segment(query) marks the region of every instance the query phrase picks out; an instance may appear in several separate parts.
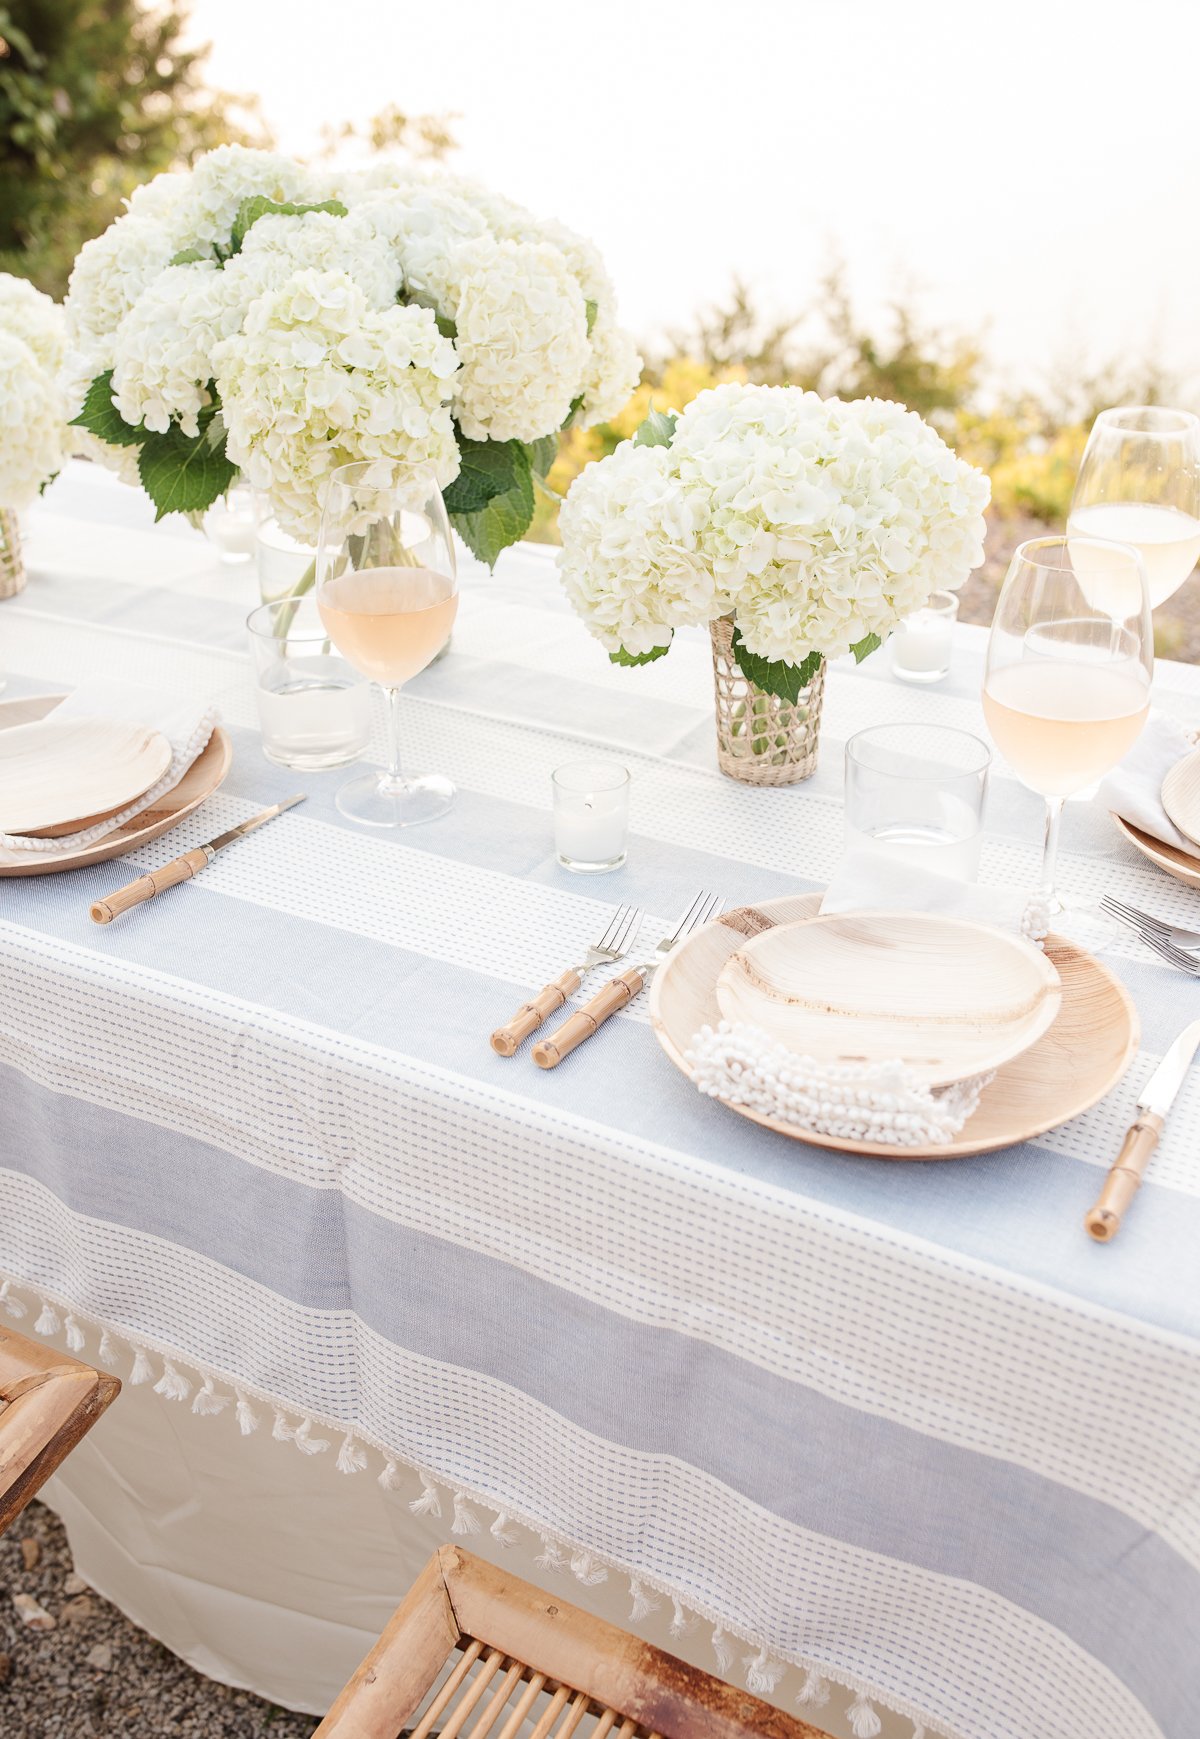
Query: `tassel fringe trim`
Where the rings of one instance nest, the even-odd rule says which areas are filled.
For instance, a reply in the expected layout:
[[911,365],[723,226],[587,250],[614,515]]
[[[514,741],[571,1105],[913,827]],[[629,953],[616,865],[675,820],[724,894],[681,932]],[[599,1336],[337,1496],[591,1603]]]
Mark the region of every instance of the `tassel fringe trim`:
[[[86,1352],[88,1327],[98,1332],[97,1359],[113,1369],[131,1354],[130,1387],[148,1384],[164,1399],[191,1403],[191,1412],[204,1416],[221,1414],[233,1403],[233,1415],[241,1435],[251,1435],[264,1423],[256,1406],[268,1409],[273,1440],[293,1444],[302,1453],[315,1456],[334,1447],[331,1439],[312,1435],[318,1424],[336,1430],[336,1423],[297,1412],[265,1393],[255,1393],[221,1375],[126,1337],[120,1330],[86,1320],[44,1295],[38,1295],[34,1332],[42,1337],[63,1333],[70,1351]],[[535,1561],[539,1570],[556,1575],[568,1570],[584,1587],[602,1585],[613,1571],[627,1576],[631,1598],[630,1621],[638,1623],[670,1601],[670,1637],[683,1637],[704,1617],[712,1625],[711,1642],[718,1673],[728,1680],[735,1666],[735,1641],[749,1643],[759,1651],[742,1656],[747,1689],[754,1695],[772,1696],[791,1667],[806,1675],[793,1701],[803,1709],[822,1709],[830,1700],[830,1686],[818,1664],[772,1656],[760,1641],[733,1630],[715,1612],[690,1609],[669,1589],[537,1528],[534,1522],[500,1509],[486,1531],[502,1548],[518,1543],[521,1526],[538,1535],[542,1548]],[[489,1497],[450,1485],[440,1487],[432,1473],[408,1463],[374,1443],[366,1444],[345,1425],[334,1463],[341,1474],[352,1475],[369,1469],[371,1450],[383,1457],[377,1483],[387,1492],[401,1491],[413,1473],[420,1479],[421,1491],[407,1506],[414,1515],[443,1516],[443,1491],[452,1503],[450,1533],[461,1537],[483,1534],[484,1527],[472,1504],[497,1509]],[[835,1680],[855,1696],[845,1712],[854,1739],[877,1739],[883,1724],[873,1704],[874,1689],[844,1678]],[[886,1706],[913,1721],[912,1739],[956,1739],[953,1733],[917,1709],[887,1702]],[[0,1279],[0,1311],[16,1322],[26,1318],[31,1308],[14,1290],[32,1291],[21,1283]],[[197,1373],[198,1384],[178,1368],[181,1363]]]

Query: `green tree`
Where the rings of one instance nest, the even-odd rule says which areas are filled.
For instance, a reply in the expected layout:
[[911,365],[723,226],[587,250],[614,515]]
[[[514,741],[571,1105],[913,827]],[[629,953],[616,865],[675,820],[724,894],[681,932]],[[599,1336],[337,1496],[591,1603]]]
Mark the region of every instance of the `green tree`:
[[[263,144],[262,128],[253,120],[253,105],[205,89],[201,73],[208,48],[190,49],[181,44],[187,16],[183,10],[152,10],[133,0],[0,0],[0,269],[24,275],[55,296],[62,296],[73,258],[84,241],[108,225],[133,187],[163,169],[191,162],[198,153],[231,139]],[[243,108],[251,130],[233,118]]]

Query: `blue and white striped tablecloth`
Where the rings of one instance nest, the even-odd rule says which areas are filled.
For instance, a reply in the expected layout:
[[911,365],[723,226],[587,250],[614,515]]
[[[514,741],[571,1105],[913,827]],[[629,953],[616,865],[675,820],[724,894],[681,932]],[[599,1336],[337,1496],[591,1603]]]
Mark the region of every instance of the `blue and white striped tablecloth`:
[[[830,676],[819,774],[793,790],[750,790],[716,774],[707,647],[698,636],[644,671],[612,669],[561,602],[548,552],[523,549],[466,580],[451,654],[412,684],[402,706],[407,759],[453,777],[461,796],[448,819],[391,839],[353,829],[333,807],[340,773],[304,776],[309,802],[223,855],[203,876],[103,930],[87,914],[124,865],[0,883],[0,1264],[11,1309],[67,1325],[77,1344],[137,1349],[136,1375],[204,1411],[234,1397],[343,1469],[381,1473],[397,1495],[535,1530],[581,1577],[622,1572],[706,1618],[734,1675],[813,1693],[817,1676],[910,1713],[915,1725],[962,1739],[1195,1739],[1200,1723],[1200,1071],[1184,1092],[1136,1208],[1113,1247],[1091,1245],[1080,1224],[1154,1061],[1197,1008],[1196,985],[1121,939],[1108,955],[1139,1006],[1143,1049],[1125,1082],[1097,1109],[1031,1144],[971,1161],[927,1166],[853,1160],[779,1139],[701,1099],[662,1056],[637,1005],[555,1073],[493,1056],[486,1034],[579,949],[611,902],[637,899],[653,935],[704,885],[744,903],[823,884],[841,852],[841,748],[850,731],[872,722],[921,717],[979,728],[980,631],[960,629],[952,678],[931,693],[894,683],[884,656]],[[150,868],[295,789],[297,777],[262,758],[242,626],[248,581],[221,576],[192,533],[150,528],[141,498],[76,465],[32,517],[28,592],[0,608],[0,664],[13,695],[66,688],[97,670],[217,700],[236,746],[231,776],[196,818],[136,856]],[[600,882],[557,869],[548,824],[551,768],[596,750],[632,767],[634,836],[627,868]],[[1135,858],[1095,807],[1069,806],[1061,878],[1078,892],[1109,890],[1195,925],[1200,898]],[[991,797],[982,879],[1032,884],[1038,859],[1039,803],[999,767]],[[1196,723],[1200,672],[1165,663],[1155,682],[1160,705]]]

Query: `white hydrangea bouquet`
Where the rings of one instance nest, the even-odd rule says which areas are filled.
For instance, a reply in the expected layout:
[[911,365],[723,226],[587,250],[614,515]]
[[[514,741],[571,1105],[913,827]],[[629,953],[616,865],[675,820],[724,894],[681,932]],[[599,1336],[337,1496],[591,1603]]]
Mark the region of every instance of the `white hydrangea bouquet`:
[[64,318],[60,306],[24,279],[0,273],[0,596],[12,595],[24,584],[16,512],[28,506],[61,467],[67,444],[66,404],[59,377],[66,347]]
[[641,371],[634,344],[617,323],[614,293],[594,246],[555,222],[542,220],[473,182],[390,164],[355,173],[315,169],[275,154],[226,145],[206,155],[188,172],[163,174],[133,193],[126,211],[78,254],[65,304],[71,340],[69,375],[83,406],[76,419],[96,455],[147,490],[159,512],[203,513],[241,473],[265,497],[284,529],[302,541],[316,541],[324,479],[339,465],[372,457],[410,463],[436,478],[454,525],[474,552],[488,563],[526,531],[534,512],[534,479],[549,471],[561,427],[605,420],[625,402]]
[[787,783],[815,766],[815,732],[824,662],[849,652],[861,661],[936,590],[957,588],[982,560],[989,479],[954,455],[930,426],[900,405],[875,399],[845,402],[789,387],[728,384],[702,392],[680,415],[653,412],[635,436],[576,477],[560,512],[560,576],[577,611],[616,664],[645,664],[667,653],[676,627],[712,623],[722,767],[761,783]]

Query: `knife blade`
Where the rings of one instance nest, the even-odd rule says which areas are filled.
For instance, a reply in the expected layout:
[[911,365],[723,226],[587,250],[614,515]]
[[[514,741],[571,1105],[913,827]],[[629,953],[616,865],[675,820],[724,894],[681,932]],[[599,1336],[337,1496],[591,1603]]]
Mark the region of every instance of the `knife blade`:
[[1098,1200],[1085,1217],[1085,1229],[1098,1242],[1109,1242],[1116,1234],[1135,1195],[1162,1132],[1167,1115],[1200,1047],[1200,1019],[1191,1023],[1175,1039],[1141,1091],[1136,1102],[1138,1116],[1128,1130],[1116,1162],[1111,1167]]
[[107,924],[122,913],[193,876],[210,865],[218,852],[304,800],[307,794],[300,793],[268,808],[206,843],[183,854],[157,870],[149,872],[92,904],[89,912],[96,924]]

